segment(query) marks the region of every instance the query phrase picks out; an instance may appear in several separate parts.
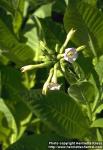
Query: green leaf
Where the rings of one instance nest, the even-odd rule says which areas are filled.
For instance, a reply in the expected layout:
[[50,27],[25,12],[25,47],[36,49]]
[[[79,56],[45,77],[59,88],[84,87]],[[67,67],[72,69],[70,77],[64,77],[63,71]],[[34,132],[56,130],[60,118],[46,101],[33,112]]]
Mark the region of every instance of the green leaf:
[[94,113],[97,114],[101,113],[101,112],[103,109],[103,104],[101,103],[102,104],[98,104],[100,105],[96,107],[98,108],[96,108]]
[[0,19],[0,35],[1,33],[0,40],[0,48],[3,50],[5,50],[5,53],[2,53],[14,62],[18,63],[16,64],[26,63],[32,61],[34,54],[33,50],[28,46],[24,43],[20,43],[15,36],[9,29],[5,23]]
[[61,65],[62,72],[67,81],[70,85],[76,83],[78,79],[78,77],[73,71],[68,64],[69,63],[66,63],[62,62]]
[[0,99],[0,113],[1,111],[4,115],[6,120],[4,123],[4,127],[2,124],[2,128],[0,128],[1,131],[0,132],[2,131],[3,134],[7,136],[6,137],[7,139],[5,140],[9,140],[9,143],[12,143],[16,141],[17,131],[17,127],[14,117],[11,112],[11,111],[5,103],[3,99],[1,97]]
[[60,47],[64,41],[66,36],[65,33],[65,32],[62,25],[58,23],[54,22],[49,18],[48,18],[44,20],[43,19],[39,21],[41,21],[41,23],[43,30],[44,35],[46,43],[47,43],[47,45],[49,48],[50,49],[54,50],[55,49],[55,45],[58,44],[59,44]]
[[[80,73],[80,80],[83,79],[83,73],[81,72],[84,72],[84,81],[86,79],[88,81],[92,83],[95,87],[95,89],[99,88],[98,89],[100,88],[100,84],[98,75],[94,68],[92,59],[90,57],[86,57],[81,53],[80,53],[76,62],[78,64],[80,65],[77,65],[81,68],[79,72],[79,70],[75,71],[77,70],[74,71],[77,73],[78,76]],[[75,63],[73,64],[74,68],[76,69],[74,64],[75,64]]]
[[[27,89],[23,86],[22,81],[22,76],[21,72],[16,69],[15,68],[6,66],[0,65],[1,80],[2,92],[2,97],[4,95],[5,97],[7,92],[8,94],[10,89],[16,91],[16,93],[19,93],[20,91],[24,91]],[[9,96],[12,95],[12,96],[16,94],[15,93],[10,92]],[[16,85],[15,83],[16,80]]]
[[7,150],[47,150],[49,145],[49,142],[56,142],[54,141],[58,142],[56,141],[60,142],[59,141],[63,142],[63,139],[65,142],[64,138],[60,137],[56,135],[49,135],[43,134],[45,135],[37,135],[25,136],[23,137],[18,141],[9,147]]
[[91,127],[96,127],[103,128],[103,118],[100,118],[94,121],[93,122],[91,125]]
[[[22,96],[26,91],[26,90],[22,83],[22,78],[21,73],[17,70],[11,67],[6,67],[2,66],[0,67],[1,73],[1,81],[2,85],[1,90],[1,94],[4,99],[5,103],[12,114],[14,119],[15,119],[15,121],[17,128],[17,134],[15,138],[16,140],[20,138],[23,134],[31,120],[32,114],[25,103],[24,103],[22,99],[23,99],[23,96]],[[16,128],[14,131],[16,132]],[[16,80],[16,85],[15,83]]]
[[103,138],[101,133],[99,129],[97,129],[96,132],[97,133],[97,137],[98,141],[103,141]]
[[74,43],[78,45],[85,44],[87,49],[87,53],[90,54],[94,55],[94,56],[98,55],[102,53],[103,43],[103,35],[102,37],[103,31],[103,21],[100,20],[103,20],[103,14],[96,8],[86,3],[80,2],[80,3],[78,2],[74,4],[74,2],[71,2],[66,11],[64,18],[64,25],[67,32],[72,28],[76,29],[77,30],[72,40],[73,40]]
[[76,100],[82,103],[86,104],[88,102],[93,102],[95,100],[96,94],[94,86],[89,82],[79,82],[81,83],[77,83],[73,85],[72,84],[68,90],[69,95]]
[[[84,2],[91,5],[96,6],[97,0],[74,0],[73,2],[75,3],[80,2]],[[69,0],[69,2],[72,2],[72,0]]]
[[12,5],[13,7],[12,2],[11,0],[6,1],[8,0],[0,0],[0,6],[7,10],[8,11],[13,14],[14,12],[14,7],[13,9]]
[[[67,1],[69,0],[60,1],[56,0],[54,4],[53,5],[52,11],[54,12],[54,19],[56,19],[58,22],[58,19],[60,19],[62,23],[62,14],[64,14],[66,6],[66,5],[68,2]],[[60,15],[60,18],[56,17],[58,18],[55,18],[56,13],[59,14],[56,16]]]
[[85,3],[92,4],[90,5],[96,6],[97,2],[97,0],[90,0],[92,1],[88,0],[81,0],[85,2]]
[[35,11],[34,15],[35,15],[40,18],[43,18],[50,17],[52,12],[52,7],[53,3],[51,3],[43,5]]
[[23,16],[24,10],[25,0],[16,0],[16,2],[15,7],[16,5],[15,12],[13,18],[13,24],[14,32],[18,34],[18,32],[22,24]]
[[74,73],[75,72],[77,76],[79,81],[82,81],[86,79],[86,75],[85,75],[83,70],[79,64],[75,62],[73,64]]
[[33,50],[35,55],[34,60],[37,61],[41,61],[41,54],[42,54],[40,46],[40,39],[42,39],[42,29],[39,19],[37,17],[33,17],[33,19],[29,19],[25,27],[23,33],[24,31],[24,35],[27,39],[27,45],[33,49],[31,50]]
[[68,5],[68,0],[65,0],[66,5]]
[[97,60],[94,65],[94,67],[99,77],[100,84],[102,84],[103,80],[103,55],[101,56],[97,59]]
[[81,138],[86,132],[88,128],[88,123],[82,112],[81,108],[79,106],[74,100],[64,93],[59,91],[50,92],[45,96],[40,93],[40,91],[36,91],[34,90],[29,96],[29,98],[27,102],[29,106],[33,113],[35,113],[38,117],[59,134],[66,137],[70,138]]

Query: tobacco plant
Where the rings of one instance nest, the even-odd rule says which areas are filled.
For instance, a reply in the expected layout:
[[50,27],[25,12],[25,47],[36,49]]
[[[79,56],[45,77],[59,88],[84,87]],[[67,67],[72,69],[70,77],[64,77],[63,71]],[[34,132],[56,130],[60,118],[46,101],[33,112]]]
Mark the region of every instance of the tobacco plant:
[[54,142],[61,141],[85,141],[83,142],[103,141],[103,65],[103,14],[102,10],[103,6],[102,1],[98,0],[93,0],[89,1],[83,0],[64,0],[60,1],[54,0],[34,0],[1,0],[0,3],[0,145],[3,150],[37,150],[44,150],[48,149],[48,143],[54,141]]

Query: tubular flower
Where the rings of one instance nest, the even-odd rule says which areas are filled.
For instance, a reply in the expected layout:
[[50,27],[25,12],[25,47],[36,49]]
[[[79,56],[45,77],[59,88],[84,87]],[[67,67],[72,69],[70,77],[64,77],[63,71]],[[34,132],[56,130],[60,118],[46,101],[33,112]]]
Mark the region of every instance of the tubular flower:
[[67,48],[66,50],[65,48],[64,58],[65,60],[71,63],[72,63],[77,59],[78,55],[78,54],[75,48]]
[[26,65],[28,66],[24,66],[21,68],[21,72],[25,72],[29,70],[33,70],[32,69],[34,65]]

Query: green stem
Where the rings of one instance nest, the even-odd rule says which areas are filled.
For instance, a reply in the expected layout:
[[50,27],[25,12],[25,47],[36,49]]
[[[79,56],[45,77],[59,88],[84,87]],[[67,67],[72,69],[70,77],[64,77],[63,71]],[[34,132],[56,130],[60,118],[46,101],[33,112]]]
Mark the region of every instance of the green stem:
[[58,52],[59,52],[59,44],[57,43],[55,47],[55,51]]
[[88,115],[91,122],[92,120],[92,111],[90,106],[91,105],[87,103]]

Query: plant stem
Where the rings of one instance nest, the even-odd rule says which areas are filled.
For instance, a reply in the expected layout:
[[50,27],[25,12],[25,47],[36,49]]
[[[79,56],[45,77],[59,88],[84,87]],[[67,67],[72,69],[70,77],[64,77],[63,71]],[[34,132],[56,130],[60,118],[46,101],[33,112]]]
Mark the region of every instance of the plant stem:
[[58,52],[59,52],[59,44],[57,43],[55,47],[55,51]]
[[92,111],[89,103],[87,103],[88,115],[88,116],[90,120],[91,122],[92,120]]

